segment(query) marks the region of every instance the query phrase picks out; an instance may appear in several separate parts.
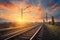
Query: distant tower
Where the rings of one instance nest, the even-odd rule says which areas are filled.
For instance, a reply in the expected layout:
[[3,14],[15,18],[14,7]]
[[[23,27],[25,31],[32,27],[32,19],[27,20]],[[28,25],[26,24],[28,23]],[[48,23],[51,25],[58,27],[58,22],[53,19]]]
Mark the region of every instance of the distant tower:
[[48,22],[48,17],[46,12],[46,22]]

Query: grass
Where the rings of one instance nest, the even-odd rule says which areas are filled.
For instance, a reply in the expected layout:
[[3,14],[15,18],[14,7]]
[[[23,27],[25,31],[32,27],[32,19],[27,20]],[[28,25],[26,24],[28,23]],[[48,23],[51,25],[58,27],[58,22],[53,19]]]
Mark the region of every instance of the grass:
[[48,30],[49,28],[51,32],[52,31],[55,35],[56,34],[60,36],[60,26],[53,25],[47,24],[46,23]]

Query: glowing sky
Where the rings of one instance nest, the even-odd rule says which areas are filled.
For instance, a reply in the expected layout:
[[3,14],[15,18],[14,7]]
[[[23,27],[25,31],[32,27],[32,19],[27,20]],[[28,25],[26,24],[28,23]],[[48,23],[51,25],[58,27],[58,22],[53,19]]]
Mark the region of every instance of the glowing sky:
[[54,16],[57,21],[59,21],[60,19],[60,4],[59,6],[60,2],[59,0],[0,0],[0,18],[1,18],[12,21],[20,21],[21,13],[21,9],[23,9],[23,17],[24,21],[43,21],[41,20],[45,19],[45,13],[47,12],[48,13],[48,17],[50,20],[51,16]]

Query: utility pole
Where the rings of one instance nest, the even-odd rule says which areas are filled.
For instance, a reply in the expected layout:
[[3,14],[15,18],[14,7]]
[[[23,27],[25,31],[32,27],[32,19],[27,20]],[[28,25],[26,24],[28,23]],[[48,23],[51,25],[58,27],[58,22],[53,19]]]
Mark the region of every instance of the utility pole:
[[23,21],[23,8],[21,8],[21,18]]
[[24,11],[25,10],[30,7],[30,5],[25,8],[21,8],[21,18],[23,21],[23,17]]

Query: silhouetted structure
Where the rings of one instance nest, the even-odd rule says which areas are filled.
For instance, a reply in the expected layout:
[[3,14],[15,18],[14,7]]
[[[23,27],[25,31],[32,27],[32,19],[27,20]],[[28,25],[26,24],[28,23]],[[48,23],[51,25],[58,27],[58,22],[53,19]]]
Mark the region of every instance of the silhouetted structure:
[[21,18],[23,21],[23,7],[21,10]]
[[53,26],[55,23],[53,15],[52,18],[52,22],[51,22]]
[[46,22],[48,22],[48,17],[46,12]]

